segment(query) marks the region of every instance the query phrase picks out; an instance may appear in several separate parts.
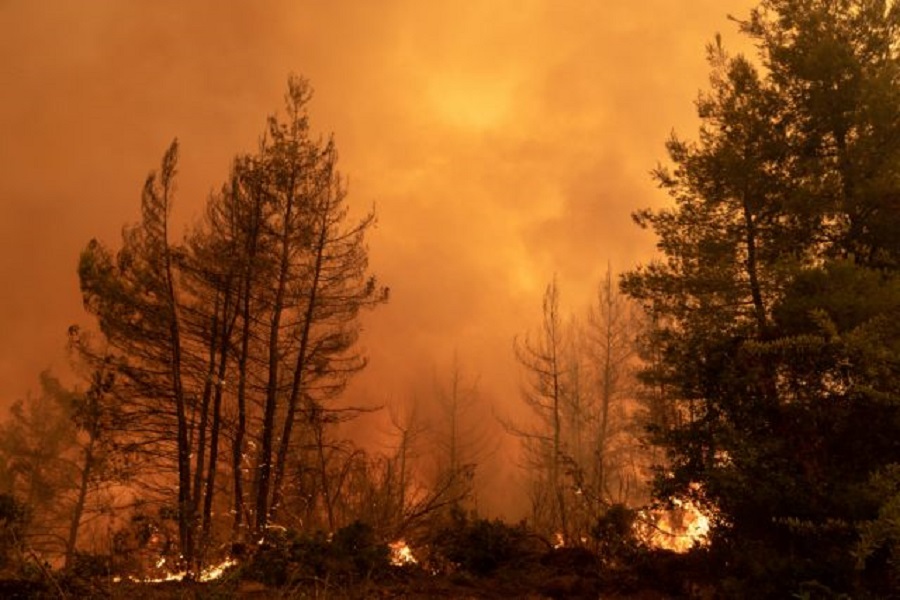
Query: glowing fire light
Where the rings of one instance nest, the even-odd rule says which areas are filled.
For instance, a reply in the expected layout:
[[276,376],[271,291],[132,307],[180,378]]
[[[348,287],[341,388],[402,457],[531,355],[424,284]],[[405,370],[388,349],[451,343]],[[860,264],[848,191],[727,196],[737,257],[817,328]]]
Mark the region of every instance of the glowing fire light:
[[413,565],[418,563],[418,561],[405,541],[401,539],[389,544],[391,552],[390,560],[392,565],[399,566]]
[[220,578],[225,572],[229,568],[236,565],[237,561],[233,558],[229,558],[217,565],[212,565],[201,571],[199,579],[202,582],[212,581]]
[[[201,582],[207,582],[216,580],[222,577],[227,569],[238,564],[234,558],[229,558],[216,565],[211,565],[201,570],[198,579]],[[160,583],[174,581],[181,581],[189,574],[185,571],[173,573],[168,573],[161,577],[152,577],[140,578],[128,575],[127,579],[135,583]],[[165,563],[165,558],[160,558],[156,564],[157,568],[161,568]],[[122,581],[122,577],[114,577],[113,581],[118,582]]]
[[708,535],[710,528],[710,518],[690,501],[676,498],[671,500],[675,508],[667,510],[640,511],[641,519],[634,524],[637,535],[649,545],[656,548],[669,550],[680,553],[686,552],[696,545],[702,546],[708,543]]
[[560,532],[556,532],[553,537],[554,537],[553,549],[559,549],[565,546],[565,540],[563,534]]

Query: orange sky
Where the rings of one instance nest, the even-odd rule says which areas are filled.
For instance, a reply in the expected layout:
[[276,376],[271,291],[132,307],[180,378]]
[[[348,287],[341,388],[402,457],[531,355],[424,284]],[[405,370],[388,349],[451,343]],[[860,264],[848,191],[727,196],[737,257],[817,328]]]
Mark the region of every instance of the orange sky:
[[372,362],[350,391],[380,404],[409,396],[415,386],[446,370],[454,352],[499,413],[514,410],[519,377],[511,353],[512,337],[538,324],[542,289],[556,271],[566,306],[582,312],[608,261],[619,271],[651,256],[654,240],[630,223],[631,210],[667,201],[647,173],[664,156],[663,143],[673,128],[691,138],[696,130],[692,100],[706,84],[705,45],[719,30],[731,48],[740,41],[726,15],[746,16],[748,0],[646,0],[642,2],[566,0],[309,0],[259,1],[165,0],[0,0],[0,282],[0,406],[36,387],[39,370],[63,364],[66,326],[90,321],[82,310],[75,269],[79,251],[92,236],[117,246],[121,225],[138,219],[141,184],[175,135],[182,141],[176,218],[183,224],[196,216],[209,190],[220,185],[235,152],[253,150],[267,114],[279,108],[289,72],[308,76],[317,92],[312,107],[313,128],[336,137],[353,204],[363,209],[375,202],[380,222],[370,239],[372,269],[392,290],[392,302],[367,318],[364,340]]

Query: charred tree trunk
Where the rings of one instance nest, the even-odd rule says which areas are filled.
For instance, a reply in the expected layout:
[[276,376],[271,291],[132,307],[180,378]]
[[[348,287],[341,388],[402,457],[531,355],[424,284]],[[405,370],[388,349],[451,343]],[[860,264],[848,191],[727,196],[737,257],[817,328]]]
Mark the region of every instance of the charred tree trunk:
[[306,308],[301,327],[300,344],[294,371],[290,396],[275,465],[275,476],[273,488],[272,510],[273,514],[277,511],[283,496],[283,482],[287,459],[297,407],[303,388],[303,376],[306,369],[311,332],[317,303],[328,229],[328,217],[327,212],[323,211],[316,247],[316,255],[311,282],[306,301]]
[[207,366],[200,408],[200,421],[198,426],[196,446],[196,460],[194,469],[193,494],[194,505],[193,510],[195,514],[200,515],[200,503],[203,496],[203,477],[206,448],[206,435],[209,417],[209,407],[213,391],[213,381],[216,374],[217,352],[219,325],[220,294],[217,290],[211,318]]
[[[178,470],[179,537],[185,562],[190,566],[194,558],[194,530],[197,523],[191,496],[191,466],[186,405],[182,379],[182,360],[181,339],[171,253],[166,242],[164,253],[167,302],[169,313],[172,350],[171,361],[171,372],[177,422]],[[164,193],[167,200],[169,192],[168,179],[164,184]]]
[[261,190],[256,182],[251,181],[250,192],[252,196],[252,205],[249,217],[250,224],[247,236],[239,300],[242,326],[238,362],[237,414],[232,449],[233,493],[233,507],[234,513],[232,536],[236,542],[243,538],[241,530],[245,517],[243,479],[244,441],[247,425],[247,384],[250,353],[250,341],[253,333],[251,308],[252,304],[252,293],[263,218],[263,199]]
[[256,533],[262,533],[267,526],[269,515],[270,480],[272,473],[272,463],[273,443],[278,393],[278,378],[281,349],[280,345],[281,319],[285,309],[286,287],[290,272],[291,226],[295,199],[291,192],[286,199],[283,228],[281,235],[281,253],[279,262],[278,281],[273,302],[268,343],[268,373],[258,466],[258,475],[256,489]]
[[84,453],[84,464],[81,470],[78,492],[70,523],[66,546],[64,569],[69,571],[73,566],[73,561],[76,548],[81,521],[84,513],[88,491],[95,464],[94,448],[95,436],[91,435]]
[[209,463],[207,469],[202,515],[202,538],[205,544],[209,539],[213,498],[215,494],[215,482],[217,470],[222,416],[222,402],[232,337],[238,314],[232,306],[232,281],[230,277],[225,285],[225,293],[223,315],[228,321],[227,326],[222,328],[218,351],[219,362],[217,371],[214,375],[215,381],[210,438]]

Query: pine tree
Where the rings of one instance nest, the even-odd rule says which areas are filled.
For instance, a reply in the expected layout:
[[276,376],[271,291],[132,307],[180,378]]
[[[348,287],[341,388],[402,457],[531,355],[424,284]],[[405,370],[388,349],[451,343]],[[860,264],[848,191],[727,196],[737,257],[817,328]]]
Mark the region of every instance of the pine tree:
[[895,440],[900,421],[895,395],[900,374],[891,359],[898,339],[893,324],[897,310],[895,208],[900,182],[895,176],[898,154],[898,7],[879,1],[812,2],[765,1],[740,27],[759,43],[763,72],[744,57],[729,57],[718,42],[710,47],[711,89],[697,102],[702,124],[697,143],[672,139],[667,146],[674,169],[658,168],[654,176],[675,202],[671,208],[637,213],[636,221],[657,233],[662,259],[625,274],[622,286],[654,318],[643,381],[666,398],[659,398],[658,440],[668,449],[670,463],[656,484],[659,496],[687,495],[716,509],[715,545],[731,573],[761,595],[791,593],[806,577],[848,592],[859,579],[853,568],[869,569],[862,581],[875,582],[884,565],[862,565],[850,556],[857,523],[873,521],[885,499],[871,496],[871,480],[900,458]]
[[[93,240],[82,254],[79,271],[86,308],[96,316],[110,351],[102,357],[85,350],[84,356],[96,364],[110,362],[122,403],[121,431],[157,471],[144,473],[149,494],[158,500],[165,497],[174,471],[181,553],[189,569],[196,571],[213,536],[213,516],[220,473],[220,451],[226,439],[231,441],[230,495],[233,540],[242,541],[247,533],[261,535],[287,497],[287,469],[298,437],[313,438],[322,455],[329,442],[331,425],[356,413],[350,409],[339,413],[328,406],[367,362],[357,348],[360,312],[387,300],[387,291],[369,274],[365,236],[375,222],[372,212],[353,222],[348,217],[345,182],[338,171],[335,141],[313,137],[306,108],[313,94],[306,79],[290,78],[283,117],[271,116],[257,152],[236,158],[227,184],[210,197],[205,213],[182,244],[170,240],[169,219],[175,184],[177,143],[166,152],[159,174],[151,173],[144,188],[141,223],[125,229],[121,250],[115,253]],[[328,516],[335,500],[327,494],[326,468],[320,468]]]

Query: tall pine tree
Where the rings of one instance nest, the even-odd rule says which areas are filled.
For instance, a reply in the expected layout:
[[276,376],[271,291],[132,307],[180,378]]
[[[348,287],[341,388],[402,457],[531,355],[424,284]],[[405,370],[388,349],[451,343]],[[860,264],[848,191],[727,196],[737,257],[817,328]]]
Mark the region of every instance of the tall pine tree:
[[[894,325],[900,300],[896,283],[897,237],[891,224],[897,219],[900,85],[897,75],[900,10],[892,3],[862,0],[822,1],[764,1],[740,27],[758,43],[762,71],[747,58],[727,56],[718,40],[710,47],[711,87],[698,101],[701,129],[696,143],[673,138],[667,145],[673,168],[658,168],[655,178],[674,200],[673,207],[636,214],[637,223],[656,232],[662,258],[623,276],[624,290],[642,303],[655,324],[649,349],[654,358],[643,379],[655,390],[664,390],[667,419],[659,423],[657,440],[668,449],[670,462],[657,481],[659,495],[693,495],[718,510],[714,546],[732,574],[760,596],[786,594],[812,578],[844,591],[875,583],[888,569],[871,546],[861,561],[851,552],[865,525],[876,519],[887,498],[872,493],[873,481],[900,459],[900,414],[896,400],[900,371],[892,358],[899,339]],[[887,548],[891,537],[869,536]]]

